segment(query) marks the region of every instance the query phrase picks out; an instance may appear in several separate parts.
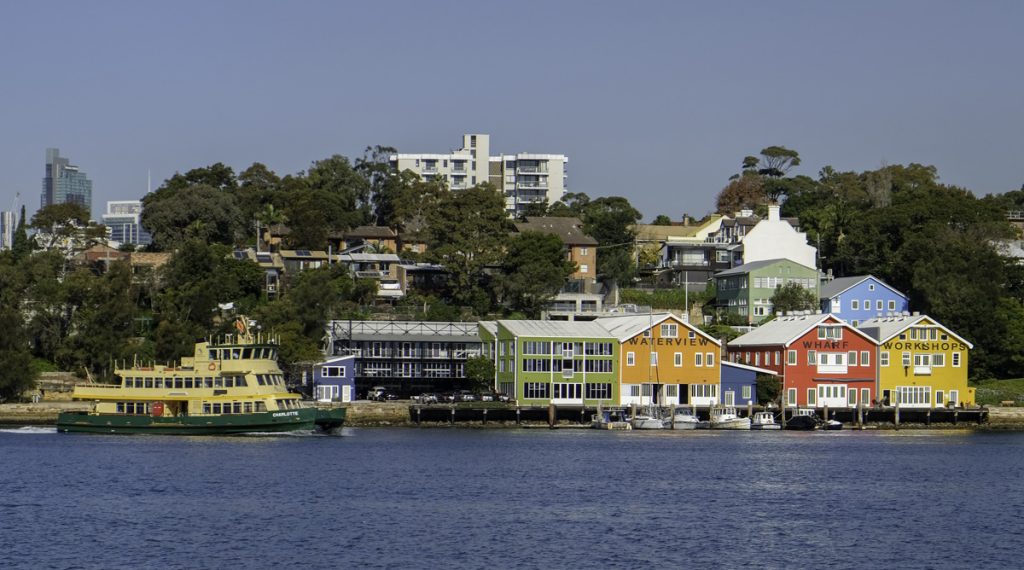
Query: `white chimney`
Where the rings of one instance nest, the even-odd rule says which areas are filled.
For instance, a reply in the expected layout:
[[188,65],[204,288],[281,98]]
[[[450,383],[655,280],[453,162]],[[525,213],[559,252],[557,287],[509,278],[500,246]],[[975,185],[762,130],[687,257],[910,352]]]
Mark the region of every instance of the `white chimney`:
[[769,204],[768,207],[768,221],[780,221],[780,206],[776,204]]

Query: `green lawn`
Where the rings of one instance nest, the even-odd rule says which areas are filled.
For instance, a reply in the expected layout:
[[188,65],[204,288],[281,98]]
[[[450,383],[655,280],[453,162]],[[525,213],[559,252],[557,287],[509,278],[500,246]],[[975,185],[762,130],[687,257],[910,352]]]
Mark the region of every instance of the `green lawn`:
[[976,397],[978,403],[991,406],[997,406],[1004,401],[1014,401],[1019,405],[1024,405],[1024,378],[1016,378],[1018,379],[994,380],[987,380],[976,383],[975,386],[977,388]]

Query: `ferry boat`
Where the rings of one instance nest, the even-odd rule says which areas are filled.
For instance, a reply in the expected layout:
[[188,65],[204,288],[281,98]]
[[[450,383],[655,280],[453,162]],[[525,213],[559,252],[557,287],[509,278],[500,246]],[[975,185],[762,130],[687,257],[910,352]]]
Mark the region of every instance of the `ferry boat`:
[[74,387],[73,398],[95,401],[93,410],[88,412],[65,412],[58,415],[57,432],[202,435],[324,430],[336,430],[344,424],[346,408],[317,408],[304,405],[299,394],[289,392],[285,386],[283,373],[277,364],[277,344],[274,339],[252,333],[243,317],[234,324],[238,332],[215,342],[196,342],[193,357],[183,357],[177,365],[134,366],[114,370],[119,383],[110,385],[89,384]]

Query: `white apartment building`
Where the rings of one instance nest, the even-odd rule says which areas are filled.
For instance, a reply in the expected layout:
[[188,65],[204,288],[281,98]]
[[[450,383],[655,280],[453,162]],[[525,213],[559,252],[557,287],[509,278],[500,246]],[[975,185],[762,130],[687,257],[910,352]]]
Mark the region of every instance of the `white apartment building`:
[[102,215],[102,224],[108,228],[108,236],[112,241],[124,244],[149,245],[152,241],[152,237],[142,226],[140,221],[142,209],[142,202],[138,200],[127,200],[125,201],[107,201],[107,212]]
[[4,211],[0,213],[0,250],[12,249],[14,234],[17,224],[18,217],[14,211]]
[[426,180],[443,179],[451,190],[461,190],[489,181],[504,194],[507,212],[513,216],[520,214],[530,203],[547,201],[553,203],[561,199],[566,190],[566,172],[567,156],[558,154],[538,154],[524,153],[490,156],[489,134],[464,134],[462,147],[444,154],[396,154],[389,157],[390,165],[398,171],[409,170],[418,174]]

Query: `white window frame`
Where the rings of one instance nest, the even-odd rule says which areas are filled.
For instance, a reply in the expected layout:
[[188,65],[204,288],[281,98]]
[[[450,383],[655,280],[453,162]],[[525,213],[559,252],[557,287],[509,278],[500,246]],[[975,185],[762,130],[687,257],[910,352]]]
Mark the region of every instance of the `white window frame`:
[[636,365],[635,364],[635,353],[633,352],[627,352],[626,355],[626,365],[631,367]]
[[674,355],[674,366],[677,367],[682,367],[683,365],[683,353],[681,352],[676,352]]

